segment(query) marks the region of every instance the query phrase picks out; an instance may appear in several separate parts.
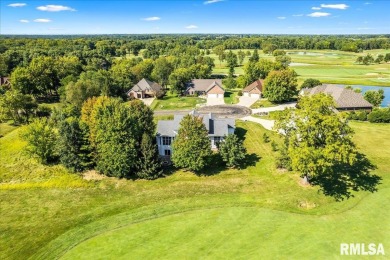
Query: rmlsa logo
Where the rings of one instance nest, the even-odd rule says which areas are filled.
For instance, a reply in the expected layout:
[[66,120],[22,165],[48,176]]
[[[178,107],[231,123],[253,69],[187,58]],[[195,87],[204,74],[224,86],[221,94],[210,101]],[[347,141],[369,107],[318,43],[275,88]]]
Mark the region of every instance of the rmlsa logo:
[[382,243],[377,244],[371,243],[367,245],[363,243],[341,243],[340,246],[340,254],[343,255],[385,255],[385,253],[384,248]]

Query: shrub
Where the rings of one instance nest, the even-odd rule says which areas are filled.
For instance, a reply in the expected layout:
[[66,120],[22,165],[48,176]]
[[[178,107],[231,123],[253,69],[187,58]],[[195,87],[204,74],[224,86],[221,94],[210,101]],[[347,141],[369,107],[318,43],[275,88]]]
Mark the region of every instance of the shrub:
[[369,122],[374,123],[390,123],[390,108],[376,108],[378,109],[374,109],[368,116],[368,118]]
[[277,151],[278,150],[278,146],[276,142],[274,141],[272,141],[271,144],[272,151]]
[[242,90],[239,90],[237,94],[238,96],[242,96],[243,95]]
[[36,116],[41,117],[49,117],[51,114],[52,110],[49,106],[45,105],[39,105],[37,110],[36,112]]
[[37,158],[41,162],[45,164],[52,162],[58,159],[56,151],[56,145],[58,137],[58,133],[57,132],[48,121],[47,119],[36,119],[29,125],[27,127],[21,134],[22,139],[28,142],[27,143],[26,152],[31,156]]
[[266,143],[270,142],[269,136],[266,134],[268,133],[264,133],[263,136],[263,141]]

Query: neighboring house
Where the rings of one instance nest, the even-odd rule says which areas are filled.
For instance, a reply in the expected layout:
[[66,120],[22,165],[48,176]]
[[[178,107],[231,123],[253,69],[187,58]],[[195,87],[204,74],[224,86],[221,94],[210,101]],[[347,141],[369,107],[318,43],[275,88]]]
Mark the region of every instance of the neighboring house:
[[130,97],[138,99],[141,99],[153,97],[159,97],[163,95],[164,93],[162,86],[161,86],[157,83],[148,80],[144,78],[141,80],[128,91],[127,94]]
[[11,84],[8,77],[0,77],[0,86],[4,86],[2,85],[9,87]]
[[[174,115],[174,120],[159,120],[157,126],[157,132],[156,136],[159,154],[164,159],[168,160],[172,154],[172,147],[171,145],[175,137],[178,133],[178,128],[179,130],[181,120],[183,119],[184,115]],[[204,125],[206,126],[210,140],[212,149],[217,149],[217,143],[221,141],[226,136],[234,133],[235,129],[235,120],[230,118],[215,118],[212,114],[200,115],[197,112],[193,111],[189,114],[202,117]]]
[[192,80],[186,84],[186,92],[184,92],[188,95],[204,95],[208,97],[206,98],[223,98],[224,96],[225,91],[222,86],[222,80],[220,79],[194,79]]
[[258,79],[246,87],[244,88],[242,92],[244,97],[250,97],[260,99],[263,92],[264,79]]
[[345,111],[362,110],[372,110],[373,105],[366,101],[361,93],[357,93],[352,90],[341,87],[334,85],[321,85],[316,87],[307,89],[303,89],[300,91],[300,95],[312,95],[320,93],[324,93],[332,96],[336,104],[336,109]]

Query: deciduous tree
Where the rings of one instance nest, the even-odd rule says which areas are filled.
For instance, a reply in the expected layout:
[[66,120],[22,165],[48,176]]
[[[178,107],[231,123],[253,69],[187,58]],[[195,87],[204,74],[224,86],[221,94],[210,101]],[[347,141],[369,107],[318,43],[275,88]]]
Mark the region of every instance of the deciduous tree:
[[279,71],[272,71],[267,77],[264,82],[265,89],[264,95],[272,102],[282,102],[289,101],[296,93],[297,82],[296,75],[295,71],[291,70],[283,70]]
[[229,134],[231,135],[226,136],[222,142],[220,142],[218,146],[219,152],[223,160],[229,168],[230,167],[239,167],[240,163],[245,159],[246,154],[246,150],[241,140],[234,134]]
[[190,115],[186,115],[181,121],[177,136],[176,136],[172,145],[173,149],[172,161],[176,167],[185,168],[194,171],[199,171],[203,169],[208,164],[208,160],[212,153],[210,140],[208,137],[208,133],[206,128],[201,117],[197,116]]

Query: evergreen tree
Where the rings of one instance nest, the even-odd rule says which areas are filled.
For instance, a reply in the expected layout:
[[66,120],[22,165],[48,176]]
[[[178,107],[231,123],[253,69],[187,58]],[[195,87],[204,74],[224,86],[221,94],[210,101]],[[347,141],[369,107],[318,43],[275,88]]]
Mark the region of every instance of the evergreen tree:
[[140,147],[140,156],[139,156],[137,176],[141,178],[148,179],[153,179],[157,178],[162,175],[161,162],[160,163],[157,147],[153,140],[148,134],[144,133],[142,136],[142,139]]
[[67,168],[74,172],[80,172],[84,170],[88,169],[92,166],[93,162],[89,140],[88,141],[89,133],[88,126],[82,122],[78,119],[73,117],[69,117],[62,121],[59,125],[59,154],[61,163]]
[[173,149],[172,161],[176,167],[186,168],[193,171],[198,171],[204,168],[208,164],[208,160],[212,153],[211,149],[211,145],[207,130],[203,122],[202,117],[189,115],[186,115],[181,121],[178,133],[172,145]]

